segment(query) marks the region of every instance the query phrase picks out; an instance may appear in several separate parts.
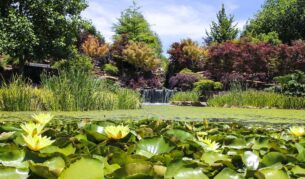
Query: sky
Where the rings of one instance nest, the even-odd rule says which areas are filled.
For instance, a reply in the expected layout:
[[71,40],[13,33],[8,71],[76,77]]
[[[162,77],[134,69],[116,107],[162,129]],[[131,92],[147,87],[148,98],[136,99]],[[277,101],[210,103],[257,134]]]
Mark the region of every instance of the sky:
[[[144,16],[151,26],[152,30],[158,34],[162,42],[164,54],[173,42],[176,42],[186,38],[190,38],[199,42],[199,43],[203,43],[203,39],[206,35],[205,31],[209,30],[212,21],[216,20],[216,14],[224,3],[227,13],[234,15],[238,28],[242,30],[248,20],[253,17],[263,4],[265,0],[137,0],[138,5],[139,5]],[[114,35],[113,28],[113,24],[117,22],[117,20],[120,16],[122,11],[132,5],[132,0],[87,0],[90,6],[81,14],[85,19],[90,20],[105,38],[107,42],[112,42],[112,36]]]

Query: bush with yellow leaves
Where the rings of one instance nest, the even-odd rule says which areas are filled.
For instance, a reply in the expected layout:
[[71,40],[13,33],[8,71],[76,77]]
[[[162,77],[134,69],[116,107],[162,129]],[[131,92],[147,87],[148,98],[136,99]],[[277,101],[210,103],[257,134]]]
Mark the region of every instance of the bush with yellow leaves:
[[84,53],[89,56],[92,57],[102,57],[106,55],[109,51],[109,46],[108,44],[104,44],[99,41],[99,39],[92,35],[89,35],[85,42],[83,43],[81,47]]
[[158,59],[157,59],[155,51],[144,43],[140,42],[130,42],[127,46],[123,51],[123,60],[131,64],[135,67],[142,70],[146,71],[150,71],[154,70],[160,65],[161,61]]

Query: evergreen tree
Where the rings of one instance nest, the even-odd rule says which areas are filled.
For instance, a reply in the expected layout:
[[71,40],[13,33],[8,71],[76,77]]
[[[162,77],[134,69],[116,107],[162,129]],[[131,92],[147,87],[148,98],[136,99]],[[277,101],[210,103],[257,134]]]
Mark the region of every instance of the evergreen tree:
[[224,5],[223,4],[221,9],[217,14],[217,22],[213,21],[211,26],[211,30],[209,34],[209,32],[206,32],[207,36],[207,38],[205,38],[206,43],[215,42],[216,42],[220,43],[225,41],[234,39],[237,37],[239,30],[236,28],[237,24],[233,25],[234,20],[234,16],[231,15],[227,16]]
[[114,28],[116,35],[114,35],[114,39],[117,40],[121,39],[123,35],[127,36],[129,41],[138,42],[142,42],[146,44],[155,50],[157,55],[161,57],[162,48],[160,40],[156,33],[153,32],[150,28],[150,26],[140,11],[140,8],[134,1],[132,6],[129,8],[122,12],[121,16],[118,20],[118,23],[114,25]]

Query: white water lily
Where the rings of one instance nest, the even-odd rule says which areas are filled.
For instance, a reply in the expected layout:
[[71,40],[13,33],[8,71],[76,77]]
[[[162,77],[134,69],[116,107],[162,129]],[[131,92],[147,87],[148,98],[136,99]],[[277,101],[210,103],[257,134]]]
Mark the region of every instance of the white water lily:
[[292,126],[294,127],[290,127],[288,131],[289,133],[290,134],[296,137],[300,137],[304,135],[305,135],[305,130],[303,126],[302,127],[298,126]]
[[128,126],[124,126],[120,125],[121,126],[107,126],[104,131],[105,131],[106,134],[108,138],[119,140],[117,139],[121,139],[125,137],[129,134],[130,130]]
[[218,149],[220,148],[220,144],[216,142],[211,140],[212,139],[204,138],[205,139],[198,137],[200,138],[198,138],[200,142],[204,143],[204,149],[207,151],[212,151],[216,152],[220,151]]
[[44,125],[38,124],[37,124],[30,122],[31,123],[21,124],[20,126],[27,135],[29,135],[33,136],[42,134],[44,131]]
[[40,136],[42,135],[37,135],[33,136],[29,135],[26,136],[22,135],[23,138],[28,148],[29,148],[34,151],[38,151],[50,145],[56,141],[52,140],[49,138],[45,136],[45,137]]
[[38,113],[40,114],[36,114],[32,115],[32,117],[35,121],[35,122],[39,123],[43,125],[45,125],[52,120],[54,116],[53,116],[49,113]]

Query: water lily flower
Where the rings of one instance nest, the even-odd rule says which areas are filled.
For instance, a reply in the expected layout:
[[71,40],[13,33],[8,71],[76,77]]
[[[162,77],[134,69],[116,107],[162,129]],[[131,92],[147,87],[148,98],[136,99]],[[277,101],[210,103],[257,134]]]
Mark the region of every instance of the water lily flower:
[[300,137],[304,135],[305,134],[305,130],[304,127],[294,126],[292,127],[290,127],[289,130],[289,134],[290,134],[296,137]]
[[107,126],[104,131],[105,131],[106,134],[108,138],[114,139],[116,140],[121,139],[125,137],[129,134],[130,130],[128,126],[124,126],[120,125],[121,126]]
[[26,136],[22,135],[25,142],[28,147],[29,148],[34,151],[38,151],[46,147],[51,145],[51,144],[55,142],[55,140],[51,140],[51,139],[45,136],[45,137],[40,136],[42,135],[33,135],[35,136],[27,135]]
[[46,125],[49,121],[53,119],[54,115],[53,117],[50,113],[38,113],[40,114],[36,114],[32,115],[32,118],[37,122],[43,125]]
[[21,124],[20,126],[27,135],[33,136],[42,134],[44,132],[43,127],[44,129],[44,125],[32,123],[31,121],[31,123]]
[[204,143],[205,144],[204,149],[207,151],[211,151],[218,152],[219,147],[220,149],[220,144],[214,141],[211,141],[213,140],[207,138],[203,139],[204,138],[198,138],[200,142]]

